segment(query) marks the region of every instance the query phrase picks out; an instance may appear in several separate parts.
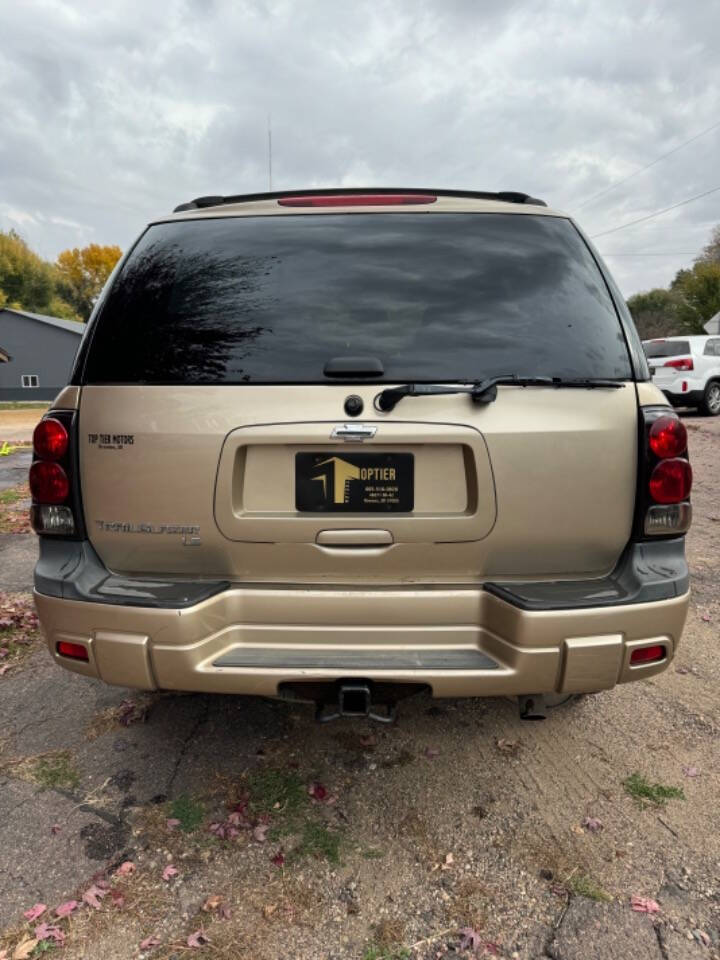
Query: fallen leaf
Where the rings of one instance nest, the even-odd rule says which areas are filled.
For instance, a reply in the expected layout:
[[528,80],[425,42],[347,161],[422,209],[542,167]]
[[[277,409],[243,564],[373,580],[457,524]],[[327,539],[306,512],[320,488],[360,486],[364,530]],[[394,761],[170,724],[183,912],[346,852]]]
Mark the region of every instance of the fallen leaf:
[[128,876],[134,873],[136,869],[135,864],[131,861],[126,861],[121,864],[115,872],[115,876]]
[[281,868],[285,865],[285,858],[282,848],[271,858],[271,861],[276,867]]
[[481,947],[481,939],[479,934],[473,927],[464,927],[459,932],[461,938],[460,945],[460,950],[467,950],[469,949],[475,952]]
[[426,758],[431,759],[435,758],[439,755],[440,751],[436,749],[430,747],[426,747],[424,754]]
[[27,910],[23,913],[24,918],[31,922],[35,921],[37,919],[47,910],[47,906],[45,904],[37,903],[31,908]]
[[162,873],[163,880],[168,881],[172,878],[179,875],[179,871],[171,864],[168,864],[164,869]]
[[212,895],[207,898],[202,906],[202,910],[205,912],[211,912],[217,910],[221,906],[224,901],[223,897],[219,895]]
[[28,960],[38,943],[38,940],[34,938],[26,938],[17,945],[12,956],[13,960]]
[[693,778],[699,776],[699,769],[695,766],[683,766],[683,774],[689,778]]
[[210,939],[206,935],[203,930],[199,930],[187,937],[187,946],[193,948],[198,948],[210,943]]
[[140,942],[139,946],[141,950],[146,950],[156,946],[159,946],[161,942],[160,939],[153,935],[151,935]]
[[66,917],[76,910],[79,904],[75,899],[62,904],[56,908],[55,913],[56,917]]
[[377,738],[372,734],[368,734],[359,736],[359,742],[361,746],[368,748],[374,747],[377,743]]
[[46,923],[38,925],[35,929],[35,936],[38,941],[51,940],[61,944],[65,942],[65,933],[60,927]]
[[218,915],[221,919],[228,920],[231,918],[231,910],[227,904],[224,904],[219,907]]
[[327,788],[322,784],[318,782],[313,782],[308,789],[308,793],[313,800],[320,802],[325,801],[328,795]]
[[451,868],[454,863],[454,856],[452,853],[448,853],[445,857],[443,864],[441,866],[441,870],[447,870]]
[[586,816],[581,822],[581,826],[590,832],[599,832],[604,828],[604,824],[599,818]]
[[121,890],[115,889],[110,890],[111,899],[113,904],[117,909],[123,909],[125,905],[125,896]]
[[171,818],[166,821],[167,828],[172,830],[180,826],[181,822],[178,818]]
[[254,828],[253,833],[254,839],[258,842],[265,842],[267,838],[266,835],[270,825],[268,824],[259,824]]
[[499,955],[499,948],[497,944],[493,942],[487,941],[483,943],[483,949],[488,955],[497,956]]
[[632,896],[630,901],[632,909],[636,912],[650,913],[650,914],[660,912],[660,905],[653,899],[636,896]]
[[57,835],[61,832],[62,828],[59,824],[55,824],[51,827],[51,831],[50,831],[52,835]]
[[105,896],[107,891],[96,884],[93,884],[90,888],[83,893],[82,898],[83,902],[95,909],[99,909],[101,905],[101,899]]
[[708,615],[701,615],[701,620],[705,622],[711,622],[712,618]]
[[519,741],[504,739],[497,739],[496,744],[499,751],[506,754],[516,754],[518,751],[520,746]]
[[5,675],[8,671],[12,669],[13,664],[6,664],[1,667],[0,668],[0,676],[1,676]]
[[262,912],[265,919],[269,919],[273,915],[277,909],[277,904],[267,904],[262,907]]

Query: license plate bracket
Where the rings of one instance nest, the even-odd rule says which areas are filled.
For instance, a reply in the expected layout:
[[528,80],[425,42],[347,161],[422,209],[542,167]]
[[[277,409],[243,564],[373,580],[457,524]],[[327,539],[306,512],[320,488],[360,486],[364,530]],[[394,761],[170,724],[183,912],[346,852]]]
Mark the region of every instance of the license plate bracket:
[[301,512],[332,513],[367,513],[412,512],[414,505],[414,456],[410,453],[364,452],[360,453],[304,452],[295,454],[295,491],[296,509]]

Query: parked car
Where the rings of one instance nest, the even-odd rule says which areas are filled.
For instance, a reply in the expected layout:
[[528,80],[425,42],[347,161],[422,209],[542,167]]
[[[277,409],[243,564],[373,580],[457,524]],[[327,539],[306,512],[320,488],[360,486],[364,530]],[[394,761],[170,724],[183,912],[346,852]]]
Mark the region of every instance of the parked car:
[[36,603],[51,653],[59,666],[126,687],[281,696],[315,701],[319,716],[358,715],[388,719],[398,698],[424,689],[437,697],[517,695],[524,718],[543,717],[547,703],[665,671],[680,643],[690,593],[683,539],[690,523],[691,474],[684,426],[650,378],[642,346],[622,297],[589,241],[569,217],[526,195],[407,190],[325,190],[200,198],[151,223],[123,259],[93,312],[70,383],[36,431],[30,481],[40,554],[35,574]]
[[649,362],[653,382],[659,387],[674,406],[694,406],[707,416],[717,416],[720,412],[720,336],[701,336],[673,337],[643,341],[643,347]]

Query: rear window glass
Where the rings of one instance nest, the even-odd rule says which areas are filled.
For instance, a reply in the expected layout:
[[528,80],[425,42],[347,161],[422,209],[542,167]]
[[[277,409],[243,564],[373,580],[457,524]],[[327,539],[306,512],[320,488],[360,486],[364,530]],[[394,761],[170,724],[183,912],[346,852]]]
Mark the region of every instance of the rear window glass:
[[681,340],[650,341],[642,343],[647,359],[685,355],[690,353],[690,346],[688,341]]
[[583,240],[568,220],[538,215],[434,214],[316,215],[210,219],[159,224],[148,229],[131,254],[101,310],[91,344],[84,380],[91,383],[207,384],[327,382],[322,370],[335,357],[370,356],[382,361],[385,381],[460,381],[505,374],[631,378],[631,367],[620,323],[602,277]]

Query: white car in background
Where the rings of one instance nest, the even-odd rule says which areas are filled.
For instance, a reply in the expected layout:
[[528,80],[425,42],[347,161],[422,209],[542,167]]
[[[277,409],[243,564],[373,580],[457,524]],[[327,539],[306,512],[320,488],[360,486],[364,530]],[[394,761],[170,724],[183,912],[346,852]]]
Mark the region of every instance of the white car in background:
[[720,336],[699,335],[695,336],[661,338],[643,341],[643,347],[648,360],[653,381],[674,406],[695,406],[705,415],[714,416],[720,415]]

